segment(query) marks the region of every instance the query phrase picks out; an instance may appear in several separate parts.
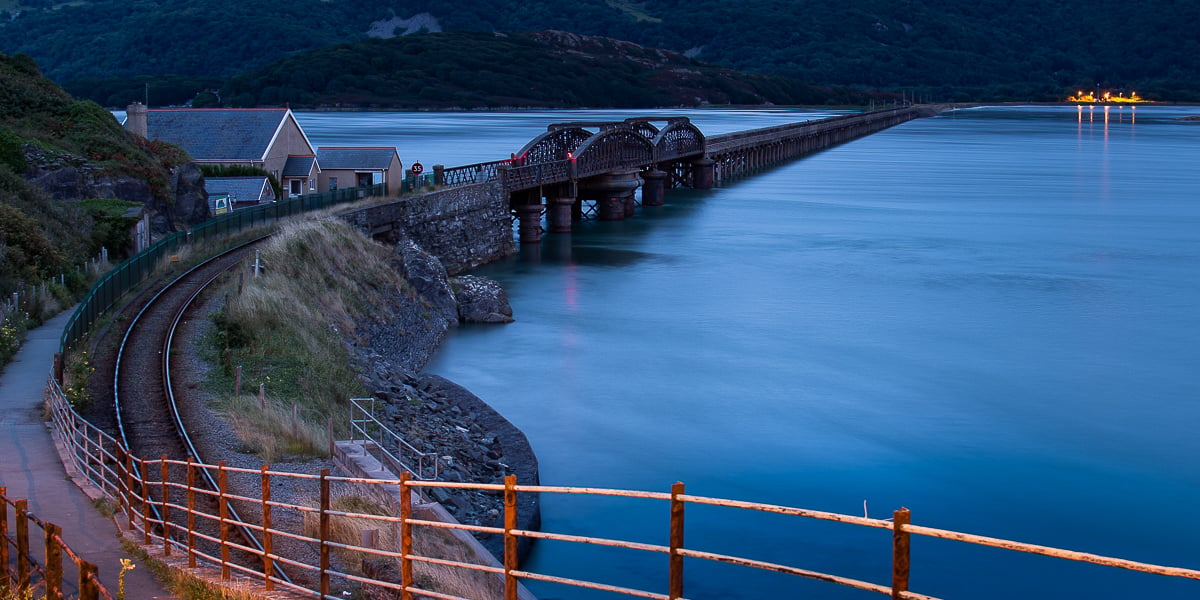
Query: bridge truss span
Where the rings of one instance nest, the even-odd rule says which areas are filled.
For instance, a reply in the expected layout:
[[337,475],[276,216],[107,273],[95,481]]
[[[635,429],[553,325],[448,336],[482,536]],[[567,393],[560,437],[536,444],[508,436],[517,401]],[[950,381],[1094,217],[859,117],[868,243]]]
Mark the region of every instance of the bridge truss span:
[[636,204],[635,191],[641,187],[641,206],[663,205],[664,189],[679,187],[707,189],[726,181],[920,117],[918,108],[908,107],[801,122],[708,137],[686,117],[638,117],[609,122],[570,122],[553,124],[506,160],[443,169],[436,184],[453,186],[498,181],[518,219],[521,242],[540,242],[544,216],[551,232],[570,232],[572,222],[592,213],[602,220],[618,220],[634,215]]

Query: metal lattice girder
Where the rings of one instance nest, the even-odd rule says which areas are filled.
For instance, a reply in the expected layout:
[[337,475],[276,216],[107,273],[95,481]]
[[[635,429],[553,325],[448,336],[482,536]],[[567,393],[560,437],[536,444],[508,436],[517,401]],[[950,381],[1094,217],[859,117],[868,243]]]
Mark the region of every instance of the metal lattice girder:
[[577,176],[581,178],[620,170],[637,169],[654,162],[654,148],[651,142],[637,132],[633,127],[621,126],[605,130],[591,137],[578,148],[576,158],[578,171]]

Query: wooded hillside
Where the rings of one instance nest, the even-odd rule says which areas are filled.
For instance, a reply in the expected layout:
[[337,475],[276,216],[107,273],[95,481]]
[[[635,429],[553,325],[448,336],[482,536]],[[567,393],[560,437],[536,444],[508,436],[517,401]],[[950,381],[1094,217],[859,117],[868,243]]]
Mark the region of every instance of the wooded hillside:
[[783,75],[814,83],[913,91],[936,100],[1054,99],[1078,88],[1106,87],[1132,89],[1149,98],[1200,100],[1200,44],[1193,29],[1200,20],[1200,3],[1165,0],[1064,0],[1052,3],[1030,0],[848,0],[844,2],[676,0],[580,0],[568,3],[539,0],[458,0],[449,3],[426,0],[293,0],[266,5],[209,0],[85,0],[54,6],[47,0],[10,0],[0,15],[0,52],[31,54],[55,81],[152,75],[223,78],[245,72],[299,51],[412,30],[507,32],[556,30],[621,39],[683,53],[708,63],[746,71]]

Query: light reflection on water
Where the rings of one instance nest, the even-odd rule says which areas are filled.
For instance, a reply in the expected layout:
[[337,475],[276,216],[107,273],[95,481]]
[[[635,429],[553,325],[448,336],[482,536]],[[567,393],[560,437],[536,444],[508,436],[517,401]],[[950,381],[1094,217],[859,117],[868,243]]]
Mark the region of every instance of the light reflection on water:
[[[678,479],[692,492],[860,514],[865,503],[873,517],[907,505],[918,523],[1181,566],[1200,567],[1200,527],[1186,518],[1200,503],[1197,360],[1200,289],[1200,207],[1194,179],[1198,126],[1174,121],[1188,109],[1146,106],[1089,118],[1089,108],[983,108],[914,121],[710,192],[671,191],[667,203],[621,223],[584,222],[571,237],[549,235],[538,250],[479,271],[505,283],[518,321],[503,327],[463,327],[429,367],[474,391],[526,432],[540,458],[543,483],[665,490]],[[944,597],[1196,597],[1197,585],[924,540],[914,543],[914,590]],[[626,117],[634,113],[300,115],[316,144],[397,145],[405,162],[460,164],[502,158],[557,121]],[[689,544],[887,583],[890,538],[883,533],[696,509],[689,513]],[[547,497],[543,516],[548,530],[665,542],[665,508],[624,502]],[[831,586],[689,564],[688,598],[863,597]],[[662,590],[661,561],[542,543],[531,566],[565,576],[601,573],[612,582]],[[776,112],[698,114],[693,120],[709,135],[812,117]],[[577,592],[539,586],[542,597],[591,597]]]

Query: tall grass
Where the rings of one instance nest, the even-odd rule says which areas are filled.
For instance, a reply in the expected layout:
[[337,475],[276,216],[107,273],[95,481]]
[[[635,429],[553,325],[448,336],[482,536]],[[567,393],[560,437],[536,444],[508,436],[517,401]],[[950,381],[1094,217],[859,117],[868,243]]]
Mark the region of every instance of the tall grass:
[[[377,530],[376,549],[398,553],[402,550],[399,524],[382,521],[359,515],[393,516],[386,507],[373,500],[358,495],[348,494],[331,499],[330,506],[333,511],[350,514],[330,516],[330,541],[357,547],[362,543],[362,531]],[[450,566],[413,561],[413,577],[417,586],[438,593],[467,598],[502,598],[504,593],[503,583],[495,574]],[[479,561],[469,547],[446,529],[418,526],[413,528],[413,553],[419,556],[471,564]],[[399,558],[382,557],[361,551],[336,548],[335,553],[352,572],[386,580],[389,574],[398,583],[401,566]],[[304,534],[316,538],[319,534],[319,512],[304,512]]]
[[[335,220],[310,220],[287,225],[259,250],[264,270],[255,278],[248,265],[228,286],[228,304],[213,318],[217,326],[211,357],[223,366],[212,381],[228,394],[240,365],[244,398],[229,393],[220,408],[239,426],[241,443],[270,460],[293,454],[322,454],[329,443],[323,434],[330,416],[341,431],[348,409],[348,398],[366,395],[352,362],[346,340],[358,340],[355,322],[394,309],[397,294],[412,294],[410,285],[401,277],[394,251],[371,240],[348,224]],[[261,384],[265,389],[267,409],[263,409],[256,395]],[[293,411],[301,423],[293,423]]]

